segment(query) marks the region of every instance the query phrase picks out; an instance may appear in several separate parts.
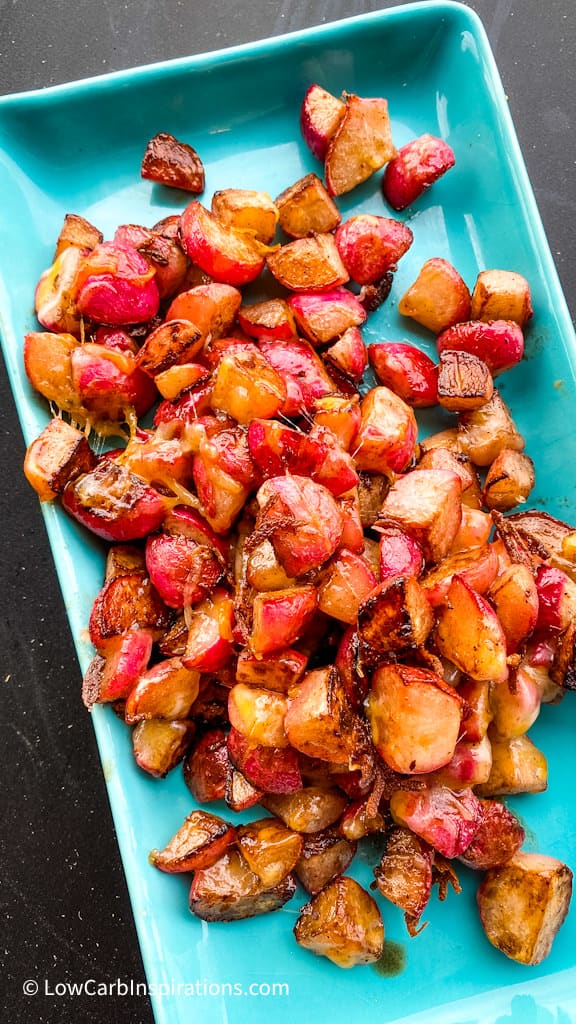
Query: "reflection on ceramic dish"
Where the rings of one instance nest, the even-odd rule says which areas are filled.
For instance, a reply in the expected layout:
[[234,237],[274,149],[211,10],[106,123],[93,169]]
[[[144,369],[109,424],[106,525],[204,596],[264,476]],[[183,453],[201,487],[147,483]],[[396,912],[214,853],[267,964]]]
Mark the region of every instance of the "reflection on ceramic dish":
[[[400,265],[390,301],[370,318],[367,340],[400,339],[413,332],[397,316],[395,301],[430,255],[448,257],[471,285],[479,269],[492,266],[519,270],[531,283],[536,314],[527,339],[527,359],[501,383],[537,468],[536,505],[576,523],[576,491],[564,468],[576,455],[573,431],[575,338],[507,109],[503,90],[481,25],[467,7],[431,0],[256,44],[0,100],[0,190],[11,220],[4,222],[0,264],[0,326],[7,365],[27,442],[44,427],[48,411],[27,385],[21,361],[21,337],[35,325],[31,307],[34,284],[49,260],[65,212],[82,213],[109,236],[120,222],[152,223],[183,207],[180,198],[140,180],[139,168],[146,141],[160,129],[192,142],[207,165],[206,195],[227,186],[264,189],[274,196],[306,172],[319,169],[298,135],[298,110],[305,88],[314,80],[336,94],[343,90],[388,98],[397,146],[426,131],[443,135],[456,152],[457,166],[407,212],[416,242]],[[147,864],[148,850],[166,844],[192,806],[178,769],[162,783],[141,775],[132,764],[129,732],[108,709],[95,708],[93,718],[158,1024],[179,1024],[196,1018],[205,1024],[329,1019],[334,1024],[402,1021],[409,1024],[566,1024],[576,1016],[575,911],[556,937],[551,956],[537,968],[521,967],[496,952],[484,938],[475,910],[476,879],[462,869],[463,894],[431,903],[424,933],[409,941],[399,910],[383,907],[388,944],[382,964],[346,972],[296,946],[292,933],[300,900],[267,917],[209,926],[188,914],[184,879],[161,875]],[[511,800],[530,836],[527,845],[576,865],[576,839],[572,781],[576,708],[570,695],[561,709],[545,708],[531,735],[550,757],[550,784],[548,793]],[[92,653],[81,637],[103,572],[103,548],[50,505],[43,512],[82,669]],[[341,210],[384,212],[377,176],[340,202]],[[369,885],[377,855],[369,850],[356,857],[355,877]]]

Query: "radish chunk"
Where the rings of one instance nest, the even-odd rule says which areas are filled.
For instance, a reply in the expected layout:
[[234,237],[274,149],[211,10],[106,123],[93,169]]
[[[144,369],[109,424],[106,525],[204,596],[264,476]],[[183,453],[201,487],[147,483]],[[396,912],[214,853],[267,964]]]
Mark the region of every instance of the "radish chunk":
[[367,709],[374,745],[385,762],[396,771],[405,774],[419,774],[429,772],[446,765],[453,756],[460,731],[462,715],[462,702],[457,692],[432,671],[401,665],[386,665],[376,670],[373,676]]
[[452,325],[470,318],[470,294],[466,284],[454,266],[445,259],[434,257],[424,263],[417,278],[399,301],[398,310],[401,314],[410,318],[437,334]]
[[441,176],[455,164],[455,157],[451,147],[441,139],[426,133],[400,148],[395,157],[387,166],[382,183],[383,196],[393,208],[399,211],[410,205]]
[[336,763],[351,764],[364,745],[360,720],[352,713],[337,669],[333,667],[318,669],[308,673],[289,698],[284,724],[289,743],[297,750],[309,756]]
[[303,845],[303,838],[291,830],[274,818],[264,818],[238,828],[238,845],[251,870],[255,872],[266,887],[277,885],[295,868]]
[[286,189],[276,199],[280,228],[292,238],[303,238],[315,233],[327,233],[337,227],[341,219],[339,210],[316,174],[310,173]]
[[548,956],[554,939],[568,912],[572,891],[573,872],[558,859],[535,853],[519,852],[505,865],[491,869],[487,874],[478,891],[478,906],[483,927],[490,942],[509,957],[521,963],[533,965],[540,963]]
[[436,344],[439,355],[446,350],[460,350],[475,355],[485,363],[494,376],[516,365],[522,358],[524,350],[524,339],[522,330],[514,321],[500,320],[492,321],[470,321],[456,324],[447,328],[437,337]]
[[390,808],[394,821],[409,828],[447,858],[457,857],[467,849],[479,830],[482,812],[481,802],[469,788],[456,793],[444,786],[435,786],[416,792],[412,792],[399,790],[393,793],[390,802]]
[[142,178],[167,186],[199,194],[204,190],[205,177],[203,164],[196,150],[188,144],[178,140],[171,134],[162,132],[157,134],[147,143],[141,166],[141,174]]
[[304,292],[308,291],[323,292],[344,284],[349,280],[349,275],[339,255],[333,235],[329,233],[318,233],[309,237],[297,239],[282,246],[267,257],[267,266],[274,277],[285,287],[295,292]]
[[152,850],[149,855],[149,860],[152,865],[163,871],[170,873],[178,873],[199,870],[210,866],[215,863],[236,838],[236,829],[221,818],[206,811],[197,810],[189,814],[181,827],[162,851]]
[[436,405],[437,401],[438,368],[425,353],[412,345],[400,342],[387,342],[380,344],[376,343],[369,346],[368,352],[370,363],[380,383],[389,388],[410,406],[419,408]]
[[293,876],[289,874],[277,885],[266,888],[257,874],[251,870],[240,850],[233,848],[228,850],[210,867],[196,871],[191,885],[189,902],[192,913],[206,921],[228,921],[246,918],[280,909],[295,894],[296,884]]
[[407,251],[413,243],[413,233],[408,226],[399,221],[370,214],[360,214],[345,221],[336,231],[336,243],[342,259],[352,279],[360,285],[377,284],[388,271],[394,271],[399,260]]
[[380,912],[374,899],[353,878],[342,876],[333,880],[307,904],[303,907],[294,929],[296,940],[300,945],[314,953],[325,956],[339,967],[350,968],[358,964],[373,963],[380,959],[383,950],[384,928]]
[[278,217],[278,211],[275,204],[267,193],[253,190],[228,188],[214,192],[211,204],[211,212],[221,223],[252,236],[261,242],[267,244],[271,242],[275,234]]
[[357,844],[341,835],[334,829],[329,829],[303,837],[302,849],[295,868],[295,872],[299,880],[308,893],[314,895],[321,891],[327,884],[346,870],[351,862],[356,852]]
[[433,882],[433,851],[425,842],[408,829],[400,826],[394,826],[387,834],[386,848],[380,862],[374,871],[377,888],[383,896],[404,911],[408,924],[408,918],[417,924],[429,901]]
[[264,266],[267,247],[254,238],[223,223],[194,199],[183,212],[180,219],[180,229],[184,250],[192,261],[196,264],[216,282],[237,286],[242,286],[258,277]]
[[258,656],[280,651],[291,645],[303,634],[310,623],[317,607],[317,589],[312,586],[295,586],[291,588],[256,594],[253,605],[253,621],[252,630],[248,641],[251,651]]
[[493,607],[459,575],[455,575],[450,585],[444,606],[440,608],[437,621],[436,642],[441,653],[465,673],[476,680],[486,680],[498,683],[504,682],[508,675],[506,639]]
[[413,410],[399,397],[387,387],[377,387],[370,390],[361,403],[362,420],[356,441],[355,459],[357,470],[390,475],[404,472],[414,458],[417,435],[417,424]]
[[480,800],[480,825],[473,840],[460,856],[460,860],[469,867],[478,870],[486,870],[505,864],[518,852],[525,838],[525,831],[518,820],[505,805],[495,800]]
[[362,602],[358,609],[358,632],[361,643],[361,654],[363,662],[368,665],[378,664],[392,652],[399,652],[424,646],[433,626],[433,613],[424,591],[413,577],[398,576],[375,587]]
[[342,286],[333,290],[319,294],[303,292],[288,299],[288,304],[296,320],[298,326],[314,345],[321,345],[341,336],[348,328],[358,326],[364,323],[367,317],[366,312],[355,295]]
[[311,84],[305,94],[300,113],[300,127],[305,142],[315,157],[322,162],[325,158],[329,143],[336,131],[344,115],[346,107],[342,101],[317,84]]
[[275,794],[292,794],[304,788],[298,762],[297,752],[292,747],[282,746],[278,747],[261,745],[248,738],[232,726],[227,736],[227,751],[233,766],[242,773],[245,779],[262,793]]
[[346,110],[329,144],[325,160],[325,175],[328,192],[332,196],[338,196],[348,192],[366,180],[396,154],[392,138],[387,99],[381,98],[363,98],[349,93],[346,97]]
[[461,521],[461,482],[459,477],[450,470],[419,470],[398,478],[391,488],[382,505],[382,512],[385,517],[396,522],[420,544],[427,562],[438,562],[448,554],[456,537]]
[[189,716],[192,706],[198,695],[200,679],[198,672],[187,669],[179,658],[171,658],[158,663],[142,673],[136,684],[127,697],[125,709],[125,721],[129,724],[134,724],[144,719],[161,718],[172,720],[185,719]]
[[327,488],[307,478],[296,476],[272,477],[262,485],[256,496],[260,509],[255,530],[264,529],[270,532],[273,545],[280,562],[290,577],[297,577],[319,566],[334,554],[342,534],[342,515],[334,498]]
[[59,418],[53,418],[41,433],[28,447],[24,462],[24,472],[28,481],[37,493],[41,501],[48,501],[61,494],[69,481],[93,469],[97,460],[89,445],[84,433]]

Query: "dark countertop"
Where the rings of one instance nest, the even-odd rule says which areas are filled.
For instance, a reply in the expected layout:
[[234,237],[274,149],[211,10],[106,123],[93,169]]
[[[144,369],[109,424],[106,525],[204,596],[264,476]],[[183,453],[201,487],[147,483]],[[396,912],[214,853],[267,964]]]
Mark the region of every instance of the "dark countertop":
[[[0,409],[4,486],[0,498],[3,539],[0,549],[2,592],[0,675],[3,726],[0,753],[2,786],[0,850],[3,939],[0,949],[0,1004],[6,1024],[93,1020],[145,1024],[153,1019],[145,996],[69,999],[45,995],[26,997],[21,990],[25,979],[47,980],[52,989],[60,982],[90,978],[107,982],[116,977],[145,981],[91,723],[79,699],[80,675],[36,498],[20,472],[24,446],[9,387],[2,374]],[[70,3],[66,0],[0,0],[0,95],[236,44],[394,5],[376,0],[279,0],[223,0],[213,5],[166,0],[152,6],[137,0]],[[490,37],[551,247],[572,314],[576,314],[576,266],[573,237],[576,184],[574,139],[576,19],[575,0],[477,0],[468,4],[481,16]]]

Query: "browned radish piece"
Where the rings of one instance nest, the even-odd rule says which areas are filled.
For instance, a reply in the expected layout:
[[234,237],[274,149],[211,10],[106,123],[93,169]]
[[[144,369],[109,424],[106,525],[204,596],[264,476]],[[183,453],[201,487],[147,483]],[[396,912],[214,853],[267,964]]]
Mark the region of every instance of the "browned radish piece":
[[[78,269],[75,283],[77,288],[75,301],[79,312],[94,321],[110,325],[138,324],[147,322],[157,315],[160,302],[160,295],[155,279],[156,269],[133,245],[114,242],[103,242],[90,252],[84,255]],[[64,252],[61,258],[75,250],[69,249]]]
[[455,164],[454,152],[448,144],[441,139],[426,133],[400,148],[387,166],[382,182],[382,188],[385,199],[396,210],[402,210],[413,203],[425,191]]
[[439,651],[462,671],[476,680],[490,680],[496,683],[504,683],[508,675],[506,639],[493,607],[461,576],[454,575],[447,593],[445,604],[439,609],[435,639]]
[[411,318],[423,326],[437,334],[456,323],[470,319],[470,293],[466,284],[457,270],[449,261],[439,257],[433,257],[424,263],[415,281],[403,295],[398,304],[398,311],[403,315]]
[[284,718],[288,706],[286,697],[276,692],[236,682],[229,692],[228,707],[228,715],[232,727],[253,744],[261,746],[281,748],[290,745],[284,727]]
[[234,601],[224,590],[216,590],[211,596],[195,606],[190,613],[188,638],[185,653],[182,660],[187,669],[196,669],[201,672],[216,672],[225,666],[232,656],[233,652],[232,635],[234,619]]
[[302,849],[303,841],[302,837],[274,818],[264,818],[239,827],[237,839],[239,848],[251,870],[257,874],[263,885],[267,888],[277,885],[290,873],[294,870]]
[[323,352],[323,357],[343,375],[356,383],[360,381],[368,364],[368,353],[360,329],[356,327],[349,327],[339,339]]
[[517,429],[507,406],[495,388],[492,398],[480,408],[460,415],[458,427],[458,446],[477,466],[489,466],[503,449],[509,449],[520,452],[524,450],[524,439]]
[[433,627],[433,613],[424,591],[414,577],[397,576],[382,583],[373,589],[360,605],[358,612],[358,632],[361,643],[361,660],[368,665],[378,664],[392,652],[407,651],[424,645]]
[[242,296],[237,288],[225,283],[212,282],[207,284],[199,284],[179,294],[172,302],[166,313],[165,320],[180,319],[190,321],[200,330],[204,339],[209,333],[213,340],[226,336],[232,329],[236,315],[240,307]]
[[493,713],[490,698],[491,684],[487,681],[479,681],[471,679],[465,679],[458,688],[458,692],[463,701],[463,713],[461,735],[463,739],[471,743],[480,743],[485,736],[493,717]]
[[90,640],[99,653],[104,655],[115,649],[115,642],[118,636],[131,629],[137,629],[150,631],[154,640],[158,639],[170,623],[170,614],[168,609],[152,586],[145,570],[135,570],[110,579],[106,582],[95,599],[90,616],[89,623]]
[[84,423],[87,411],[81,409],[81,401],[72,379],[71,354],[80,344],[70,333],[30,332],[24,338],[24,365],[27,377],[32,387],[51,403],[57,405],[59,409],[72,413],[75,418]]
[[185,719],[189,717],[192,705],[199,693],[199,673],[185,668],[179,658],[171,658],[158,663],[142,673],[136,684],[127,697],[125,709],[125,721],[129,724],[134,724],[143,719],[160,718],[174,720]]
[[183,766],[184,781],[197,803],[203,803],[211,802],[224,798],[227,774],[229,763],[226,735],[222,729],[212,729],[202,735],[191,751],[186,757]]
[[282,192],[276,199],[280,226],[287,235],[293,238],[302,238],[314,234],[331,232],[339,225],[341,218],[339,210],[318,176],[313,173],[309,173]]
[[146,543],[146,565],[152,582],[162,598],[169,607],[178,609],[195,604],[207,597],[222,580],[224,569],[221,558],[212,547],[197,542],[185,536],[161,533],[150,536]]
[[412,409],[390,389],[382,386],[371,389],[362,401],[361,406],[362,419],[356,442],[356,449],[354,454],[357,470],[388,475],[405,472],[414,457],[417,434],[417,426],[415,416]]
[[187,816],[184,822],[163,850],[153,849],[149,855],[149,862],[160,870],[169,873],[179,873],[199,870],[212,866],[236,839],[236,829],[220,817],[202,810],[196,810]]
[[228,807],[236,813],[249,809],[262,800],[263,793],[257,788],[245,777],[241,771],[236,768],[230,763],[226,779],[225,800]]
[[353,713],[349,704],[342,681],[336,668],[331,666],[309,672],[291,694],[289,698],[284,723],[288,741],[292,747],[304,754],[322,760],[353,766],[352,762],[366,744],[360,722]]
[[393,271],[387,271],[381,279],[373,284],[365,285],[362,286],[359,297],[361,302],[368,313],[373,312],[379,308],[388,298],[392,287],[394,276]]
[[380,579],[382,583],[391,582],[398,577],[419,577],[424,567],[424,561],[422,551],[418,543],[395,523],[391,522],[380,521],[376,529],[379,535],[379,559]]
[[162,324],[148,335],[138,354],[136,362],[139,367],[150,376],[154,377],[175,364],[191,361],[202,346],[204,339],[199,329],[192,322],[185,320],[170,320]]
[[228,755],[232,764],[252,786],[256,787],[260,793],[291,794],[300,791],[303,785],[296,751],[286,746],[266,746],[255,743],[253,739],[249,739],[232,726],[228,734],[227,743]]
[[158,391],[162,397],[170,401],[175,401],[186,391],[199,384],[207,384],[210,379],[210,372],[201,364],[191,362],[189,363],[177,364],[170,366],[165,370],[158,373],[154,376],[154,382]]
[[194,876],[190,891],[190,909],[198,917],[206,921],[228,921],[247,918],[280,909],[295,894],[296,884],[294,878],[289,874],[276,885],[266,888],[257,874],[252,871],[240,850],[233,849],[225,852],[219,860],[211,867],[197,871]]
[[383,950],[384,930],[381,915],[375,900],[351,877],[343,876],[333,880],[307,904],[302,909],[294,930],[296,941],[305,948],[318,955],[325,956],[339,967],[350,968],[360,964],[373,963],[380,959]]
[[285,693],[293,686],[301,680],[306,669],[308,659],[306,655],[292,648],[287,648],[256,658],[246,647],[238,657],[236,672],[236,678],[237,682],[264,687],[269,690]]
[[532,459],[524,453],[503,448],[498,454],[489,469],[484,483],[483,496],[484,504],[490,509],[496,509],[501,512],[510,510],[526,501],[534,486],[535,480],[534,465]]
[[439,404],[450,411],[463,412],[479,408],[492,398],[494,388],[492,376],[488,367],[482,359],[468,352],[447,349],[441,353],[438,374],[438,389],[437,396]]
[[275,298],[249,305],[241,306],[238,312],[238,321],[242,329],[247,335],[256,339],[289,340],[296,338],[296,328],[293,314],[286,300],[279,298]]
[[126,469],[106,458],[91,471],[69,481],[64,490],[62,497],[63,507],[70,515],[96,535],[111,542],[128,541],[143,537],[159,528],[166,512],[169,500]]
[[164,185],[199,194],[204,190],[205,179],[203,164],[196,150],[188,144],[178,140],[171,134],[162,132],[155,135],[147,144],[141,166],[141,177]]
[[343,836],[333,829],[329,828],[321,832],[303,837],[301,852],[295,868],[295,872],[299,880],[308,893],[315,895],[331,881],[345,871],[351,862],[356,852],[356,843]]
[[535,853],[518,852],[505,865],[489,870],[478,891],[477,898],[481,922],[489,941],[510,958],[524,964],[534,965],[542,962],[550,952],[553,941],[568,912],[572,891],[573,872],[563,863],[555,858]]
[[298,326],[314,345],[322,345],[342,335],[348,328],[358,326],[365,322],[367,314],[355,295],[343,287],[339,287],[331,291],[318,294],[314,292],[308,293],[304,292],[291,297],[288,302]]
[[476,870],[487,870],[504,864],[519,851],[525,838],[525,831],[516,817],[504,804],[494,800],[480,800],[480,824],[475,836],[471,843],[458,858],[469,867]]
[[157,391],[152,381],[138,366],[134,355],[129,351],[123,352],[93,343],[85,343],[72,350],[70,358],[73,385],[89,418],[102,424],[110,421],[120,423],[135,416],[140,417],[150,410],[157,398]]
[[151,230],[140,225],[119,225],[114,235],[114,241],[120,244],[133,246],[148,261],[150,266],[155,272],[154,280],[161,298],[169,298],[185,285],[187,279],[189,262],[180,244],[178,233],[166,236],[162,231]]
[[209,275],[214,281],[235,286],[243,286],[258,277],[264,266],[268,247],[253,237],[224,224],[197,201],[192,201],[181,215],[180,226],[183,247],[190,259]]
[[344,284],[350,279],[339,255],[333,235],[326,233],[319,233],[306,238],[301,238],[282,246],[274,252],[268,255],[266,262],[271,273],[282,285],[292,291],[299,292],[311,291],[323,292]]
[[153,640],[149,631],[142,629],[130,629],[111,640],[107,648],[105,659],[99,654],[92,660],[84,677],[81,698],[90,711],[93,704],[118,700],[127,697],[146,668],[151,657]]
[[288,415],[301,415],[303,410],[312,410],[317,400],[335,393],[337,389],[321,360],[310,344],[300,339],[285,341],[272,341],[265,339],[260,342],[260,348],[267,360],[282,377],[286,385],[287,401],[282,411]]
[[432,447],[424,451],[416,467],[420,469],[447,469],[456,473],[461,478],[462,492],[462,505],[478,511],[482,508],[482,497],[478,473],[468,457],[462,453],[442,447]]
[[269,244],[274,238],[278,216],[278,209],[267,192],[230,188],[214,192],[211,204],[211,212],[222,224],[253,236],[262,243]]
[[474,320],[511,320],[517,322],[522,329],[533,314],[531,299],[530,288],[527,280],[516,272],[492,269],[479,273],[472,294],[470,318]]
[[374,284],[381,280],[388,271],[395,270],[398,262],[410,247],[413,241],[413,233],[408,226],[399,221],[371,214],[360,214],[350,218],[341,225],[336,232],[336,243],[342,259],[352,279],[360,285]]
[[531,634],[537,624],[539,601],[537,587],[532,574],[525,565],[515,563],[498,575],[490,588],[488,596],[495,609],[506,638],[508,653],[514,653],[522,642]]
[[365,98],[347,93],[345,113],[329,144],[325,159],[325,175],[328,192],[333,196],[338,196],[351,190],[366,180],[376,171],[383,167],[396,153],[392,138],[387,99],[380,98]]
[[136,545],[126,544],[116,544],[110,546],[106,559],[105,576],[105,583],[118,576],[145,568],[145,561],[143,549]]
[[511,368],[521,361],[524,350],[524,339],[522,329],[512,320],[502,320],[482,321],[478,320],[459,323],[447,328],[438,335],[436,344],[439,355],[446,350],[455,350],[464,351],[477,356],[486,364],[493,376]]
[[373,870],[378,890],[387,899],[403,911],[415,932],[420,918],[429,902],[433,881],[433,851],[424,841],[408,829],[400,826],[394,826],[387,834],[385,851],[378,866]]
[[359,639],[356,630],[350,626],[345,631],[341,639],[334,661],[335,666],[339,673],[348,702],[354,711],[358,711],[362,706],[368,690],[369,681],[367,676],[360,671],[359,658]]
[[63,250],[71,246],[80,249],[92,249],[103,241],[103,235],[101,231],[80,215],[67,213],[65,217],[57,240],[54,258],[58,257]]
[[242,424],[248,423],[254,417],[269,418],[278,414],[286,399],[286,387],[281,377],[254,345],[248,350],[235,352],[224,356],[219,362],[214,379],[211,401],[212,408],[225,412]]
[[509,739],[524,735],[534,723],[540,714],[541,696],[541,690],[537,678],[519,668],[510,678],[509,682],[493,686],[490,696],[490,700],[494,716],[489,734]]
[[348,799],[341,789],[316,786],[306,786],[298,792],[291,794],[267,794],[262,801],[267,810],[279,817],[286,825],[294,831],[307,834],[318,832],[334,824],[340,817],[348,803]]
[[446,602],[448,593],[453,577],[457,575],[464,580],[479,594],[485,594],[494,581],[499,571],[499,566],[497,554],[492,545],[487,543],[480,546],[474,547],[451,554],[432,569],[422,578],[421,583],[432,606],[437,607]]
[[335,499],[327,488],[305,477],[296,476],[274,477],[266,481],[257,492],[257,498],[260,509],[255,530],[266,528],[269,533],[277,555],[286,572],[293,577],[297,577],[322,564],[333,555],[340,541],[342,529],[342,516]]
[[317,84],[312,84],[305,94],[300,113],[300,125],[303,138],[313,154],[318,160],[324,161],[329,143],[345,113],[345,103]]
[[533,743],[527,735],[523,735],[509,739],[500,739],[494,736],[491,740],[492,752],[492,768],[488,780],[477,787],[478,796],[487,797],[525,793],[537,793],[545,791],[547,787],[548,770],[545,756]]
[[157,778],[163,778],[183,759],[194,735],[194,726],[192,722],[179,720],[173,721],[162,719],[142,720],[133,730],[132,735],[134,758],[139,768]]
[[457,857],[469,846],[479,828],[481,819],[481,802],[470,789],[463,789],[457,793],[444,786],[434,786],[426,789],[412,792],[400,790],[393,793],[390,802],[390,809],[395,822],[410,829],[418,836],[447,858]]
[[294,585],[295,580],[286,574],[277,558],[273,547],[270,541],[265,540],[250,550],[246,562],[246,580],[256,591],[275,591],[288,589]]
[[85,250],[71,246],[64,249],[55,259],[53,264],[41,275],[35,290],[34,304],[37,317],[41,325],[49,331],[79,336],[81,329],[81,316],[77,301],[78,291],[78,274],[83,263]]
[[506,524],[507,528],[514,531],[515,535],[520,537],[527,543],[531,550],[539,553],[540,557],[549,558],[551,564],[563,570],[576,581],[575,560],[573,550],[574,546],[575,532],[571,526],[541,511],[532,509],[515,513],[505,519],[500,516],[500,522]]
[[331,562],[319,586],[318,608],[339,621],[351,624],[356,621],[360,605],[377,584],[376,577],[367,563],[361,556],[345,549],[341,549]]
[[449,470],[415,470],[396,480],[387,495],[382,506],[382,514],[395,522],[418,542],[427,561],[437,563],[449,553],[461,523],[461,482],[458,475]]
[[438,368],[426,353],[410,344],[401,342],[384,342],[370,345],[368,349],[369,360],[379,382],[389,388],[409,405],[418,408],[432,406],[437,403]]
[[41,501],[49,501],[63,492],[68,482],[93,469],[96,462],[96,457],[89,445],[85,434],[59,418],[53,418],[33,442],[28,446],[23,465],[25,476],[38,495]]
[[250,422],[247,435],[250,454],[261,476],[265,479],[280,475],[286,472],[314,477],[320,470],[327,456],[326,447],[319,435],[315,437],[288,426],[276,420],[268,420],[255,417]]
[[345,451],[351,451],[360,426],[361,416],[359,400],[358,396],[347,398],[339,396],[330,396],[315,400],[314,423],[320,426],[328,428],[336,437]]
[[537,629],[558,633],[567,629],[576,616],[576,583],[568,577],[566,573],[552,565],[542,564],[537,571],[536,584],[538,595],[538,612]]
[[457,692],[432,671],[401,665],[386,665],[374,672],[367,708],[374,744],[384,761],[397,772],[409,774],[430,772],[448,763],[453,756],[459,735],[462,715],[462,701]]
[[361,523],[364,529],[373,527],[379,519],[383,502],[390,488],[390,482],[385,476],[375,473],[360,472],[359,477],[358,490],[359,508]]
[[189,481],[192,466],[190,457],[178,437],[164,437],[160,431],[145,431],[139,428],[132,436],[123,452],[117,456],[117,462],[138,477],[160,490],[181,484],[185,486]]
[[197,451],[193,458],[192,471],[196,492],[200,501],[204,517],[216,533],[225,534],[230,530],[244,505],[254,483],[254,469],[248,449],[245,433],[238,427],[220,429],[210,436],[210,432],[196,418],[195,425],[196,437],[198,442]]
[[256,655],[266,655],[285,649],[301,637],[312,620],[317,606],[317,591],[315,586],[296,586],[286,589],[260,593],[255,596],[253,607],[253,625],[248,641],[251,651]]
[[338,831],[349,840],[356,841],[376,832],[385,831],[385,820],[383,814],[378,811],[374,812],[369,803],[369,798],[355,800],[346,810],[339,821]]
[[324,452],[321,464],[311,475],[316,482],[321,484],[337,498],[351,493],[357,485],[359,479],[352,456],[344,451],[337,436],[327,427],[313,423],[308,435],[309,442],[315,445]]
[[212,386],[210,382],[199,384],[188,389],[174,401],[163,401],[158,405],[153,421],[154,428],[168,424],[175,435],[181,435],[186,425],[195,422],[197,418],[209,411]]
[[489,777],[492,763],[491,744],[487,736],[477,743],[472,743],[464,739],[457,741],[453,756],[447,764],[426,776],[427,783],[433,785],[443,785],[457,791],[465,787],[474,787],[487,781]]

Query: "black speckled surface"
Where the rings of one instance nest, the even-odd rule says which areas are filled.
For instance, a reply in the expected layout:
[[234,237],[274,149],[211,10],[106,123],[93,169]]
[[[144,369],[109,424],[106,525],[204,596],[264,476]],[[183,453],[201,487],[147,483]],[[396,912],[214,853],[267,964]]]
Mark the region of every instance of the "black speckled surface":
[[[136,995],[67,999],[48,994],[60,982],[90,980],[110,982],[116,977],[142,984],[144,976],[91,723],[80,701],[80,676],[37,501],[22,476],[23,440],[5,374],[0,375],[0,438],[2,443],[0,641],[0,894],[2,934],[0,945],[0,1017],[7,1024],[39,1024],[89,1020],[111,1024],[150,1024],[152,1017],[147,999]],[[278,0],[223,0],[211,5],[179,0],[78,1],[0,0],[0,93],[32,89],[126,67],[219,48],[394,5],[364,0]],[[576,5],[570,0],[477,0],[469,4],[482,18],[492,44],[555,261],[573,316],[576,312],[576,260],[573,239],[576,187],[575,115],[576,111]],[[38,980],[41,992],[35,997],[22,993],[26,979]]]

